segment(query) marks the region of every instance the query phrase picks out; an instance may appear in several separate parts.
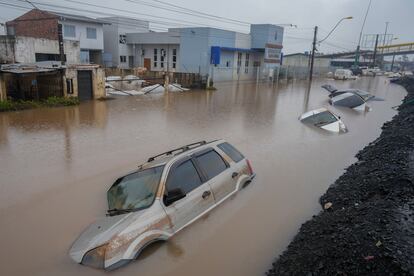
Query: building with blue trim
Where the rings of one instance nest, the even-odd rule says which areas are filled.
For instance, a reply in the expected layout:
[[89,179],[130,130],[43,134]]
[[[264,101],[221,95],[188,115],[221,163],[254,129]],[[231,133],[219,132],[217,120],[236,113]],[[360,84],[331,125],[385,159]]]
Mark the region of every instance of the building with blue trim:
[[134,53],[135,67],[145,67],[151,71],[198,73],[211,76],[215,81],[255,79],[258,73],[262,75],[271,74],[280,65],[281,53],[283,46],[283,27],[269,24],[257,24],[251,25],[249,34],[206,27],[171,28],[166,32],[126,33],[127,44],[131,45]]

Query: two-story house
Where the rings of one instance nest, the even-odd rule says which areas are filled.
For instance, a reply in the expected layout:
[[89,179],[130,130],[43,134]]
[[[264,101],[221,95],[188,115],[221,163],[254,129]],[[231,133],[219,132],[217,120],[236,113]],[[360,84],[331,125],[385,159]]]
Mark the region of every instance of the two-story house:
[[103,26],[108,23],[102,20],[89,18],[87,17],[34,9],[13,20],[6,23],[7,35],[15,38],[15,62],[26,63],[30,63],[44,61],[54,61],[59,60],[59,46],[58,39],[59,27],[62,28],[64,47],[64,52],[66,57],[67,63],[71,64],[80,63],[86,63],[103,64],[103,53],[104,47]]

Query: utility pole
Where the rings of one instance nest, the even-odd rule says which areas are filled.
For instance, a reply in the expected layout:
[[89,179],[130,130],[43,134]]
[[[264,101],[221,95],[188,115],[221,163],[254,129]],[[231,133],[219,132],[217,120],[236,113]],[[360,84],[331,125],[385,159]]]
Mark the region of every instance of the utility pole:
[[310,68],[309,77],[309,81],[312,82],[313,74],[314,60],[316,49],[317,38],[318,26],[315,26],[314,31],[314,35],[312,51],[311,56]]
[[[167,57],[166,66],[167,64],[167,71],[165,75],[164,85],[165,87],[165,93],[168,93],[169,91],[169,53],[166,53],[164,49],[164,52],[161,52],[162,57],[163,55],[164,62]],[[167,45],[167,52],[169,52],[169,45]]]
[[63,32],[62,28],[63,30],[62,24],[58,24],[58,35],[59,53],[60,57],[61,65],[65,65],[66,61],[65,60],[64,49]]
[[356,50],[355,57],[354,67],[358,67],[359,65],[360,52],[361,42],[363,31],[366,21],[369,11],[371,6],[372,0],[370,0],[365,16],[361,30],[359,38],[358,45]]
[[378,42],[379,38],[379,34],[376,35],[376,39],[375,46],[373,56],[373,60],[372,62],[374,68],[376,65],[377,54]]

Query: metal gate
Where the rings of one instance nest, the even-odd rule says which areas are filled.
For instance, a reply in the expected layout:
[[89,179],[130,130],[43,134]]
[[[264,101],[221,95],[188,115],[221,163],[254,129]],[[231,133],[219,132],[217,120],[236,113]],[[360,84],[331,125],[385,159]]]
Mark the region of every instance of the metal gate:
[[91,100],[93,97],[92,78],[92,72],[90,71],[78,71],[78,97],[80,101]]

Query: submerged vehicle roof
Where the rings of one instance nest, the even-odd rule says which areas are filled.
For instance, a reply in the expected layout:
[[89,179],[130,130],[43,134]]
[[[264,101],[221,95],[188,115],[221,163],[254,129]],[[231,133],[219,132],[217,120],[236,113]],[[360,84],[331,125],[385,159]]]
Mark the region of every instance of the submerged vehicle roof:
[[356,93],[348,92],[346,92],[339,95],[335,96],[331,98],[331,104],[334,105],[342,106],[346,107],[353,108],[366,104],[366,101],[361,96]]
[[170,161],[172,159],[183,154],[184,154],[195,151],[199,148],[203,146],[218,142],[225,142],[224,140],[218,139],[220,140],[209,141],[211,142],[201,141],[182,146],[181,147],[164,152],[149,158],[146,163],[142,164],[138,167],[140,170],[154,167],[162,165],[164,165]]
[[333,113],[328,110],[329,109],[324,108],[320,108],[318,109],[312,110],[302,114],[299,119],[302,120],[309,117],[322,113],[328,111],[329,113]]

